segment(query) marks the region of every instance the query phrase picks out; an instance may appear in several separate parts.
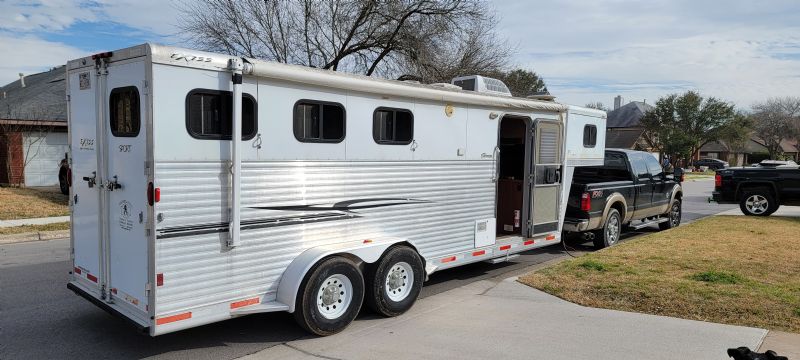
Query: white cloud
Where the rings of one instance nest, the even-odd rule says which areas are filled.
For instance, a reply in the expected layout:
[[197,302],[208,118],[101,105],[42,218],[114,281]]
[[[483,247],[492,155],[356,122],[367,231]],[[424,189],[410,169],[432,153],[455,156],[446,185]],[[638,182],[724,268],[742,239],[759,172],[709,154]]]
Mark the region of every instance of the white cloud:
[[79,21],[97,21],[96,11],[85,2],[79,2],[67,0],[50,0],[30,1],[10,0],[0,2],[0,28],[9,31],[27,32],[42,31],[57,31],[62,30]]
[[627,100],[647,100],[652,103],[659,97],[671,93],[694,89],[706,95],[734,102],[742,108],[769,96],[800,95],[800,30],[797,19],[800,3],[776,1],[765,6],[743,1],[716,2],[694,1],[653,1],[643,2],[599,0],[595,1],[564,1],[539,3],[495,1],[501,19],[501,32],[517,43],[520,51],[517,61],[519,65],[533,68],[545,78],[551,91],[563,101],[579,104],[597,101],[610,105],[614,96],[621,93]]
[[73,59],[85,55],[84,51],[63,44],[45,41],[34,37],[21,37],[6,33],[0,33],[0,53],[4,54],[2,63],[0,63],[0,84],[6,84],[19,78],[18,74],[21,72],[29,75],[30,74],[48,70],[55,66],[65,64],[68,59]]

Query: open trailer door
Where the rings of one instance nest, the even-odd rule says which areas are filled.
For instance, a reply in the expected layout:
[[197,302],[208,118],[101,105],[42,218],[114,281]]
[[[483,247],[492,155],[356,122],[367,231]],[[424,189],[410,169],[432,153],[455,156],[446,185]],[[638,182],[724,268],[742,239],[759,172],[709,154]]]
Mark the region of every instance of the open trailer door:
[[558,231],[562,182],[562,124],[557,120],[536,119],[534,123],[532,160],[530,182],[531,186],[530,217],[527,236],[530,237]]

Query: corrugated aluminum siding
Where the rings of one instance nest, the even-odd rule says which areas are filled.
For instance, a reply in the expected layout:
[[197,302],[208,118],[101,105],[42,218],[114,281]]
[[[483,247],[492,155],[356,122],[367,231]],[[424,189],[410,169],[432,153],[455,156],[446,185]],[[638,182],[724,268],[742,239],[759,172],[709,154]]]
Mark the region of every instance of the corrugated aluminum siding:
[[[380,199],[376,203],[402,203],[396,205],[352,210],[348,219],[271,227],[241,231],[241,244],[232,250],[224,247],[228,232],[160,238],[156,239],[156,273],[164,273],[164,285],[157,288],[156,311],[160,314],[226,301],[244,296],[267,293],[269,299],[273,299],[282,272],[295,257],[306,249],[317,245],[382,236],[409,238],[427,258],[473,249],[475,220],[493,217],[495,188],[492,182],[492,161],[463,161],[408,161],[374,162],[317,161],[243,162],[242,203],[242,222],[257,219],[272,219],[330,213],[330,210],[258,210],[250,207],[313,205],[324,208],[338,202],[363,199]],[[155,182],[161,190],[161,200],[155,208],[164,218],[157,225],[157,234],[164,229],[227,222],[229,179],[227,166],[219,162],[158,162],[156,166]],[[409,204],[385,199],[413,199]]]

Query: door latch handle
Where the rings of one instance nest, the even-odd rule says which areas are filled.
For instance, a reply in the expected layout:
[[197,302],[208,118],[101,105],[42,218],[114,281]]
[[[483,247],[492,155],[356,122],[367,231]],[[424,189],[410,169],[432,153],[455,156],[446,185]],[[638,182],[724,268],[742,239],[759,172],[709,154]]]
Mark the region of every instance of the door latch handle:
[[83,177],[82,179],[85,181],[87,181],[88,185],[89,188],[93,188],[96,183],[96,172],[93,171],[91,177]]
[[111,191],[122,188],[122,185],[118,183],[118,178],[115,174],[115,176],[113,176],[113,181],[108,181],[105,185],[106,190]]

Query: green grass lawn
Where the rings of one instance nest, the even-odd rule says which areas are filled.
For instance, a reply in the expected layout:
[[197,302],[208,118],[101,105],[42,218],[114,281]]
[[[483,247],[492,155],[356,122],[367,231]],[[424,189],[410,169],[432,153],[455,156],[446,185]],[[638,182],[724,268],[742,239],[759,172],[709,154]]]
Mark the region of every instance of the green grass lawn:
[[26,225],[11,227],[0,227],[0,235],[7,235],[25,233],[48,231],[65,230],[70,230],[70,222],[60,222],[56,223],[41,225]]
[[679,228],[644,236],[604,250],[566,261],[521,277],[520,281],[566,300],[588,306],[670,316],[690,319],[795,332],[800,332],[800,219],[775,217],[713,216]]
[[44,190],[25,188],[0,187],[0,220],[20,219],[59,216],[69,215],[68,196],[62,194],[56,190]]

